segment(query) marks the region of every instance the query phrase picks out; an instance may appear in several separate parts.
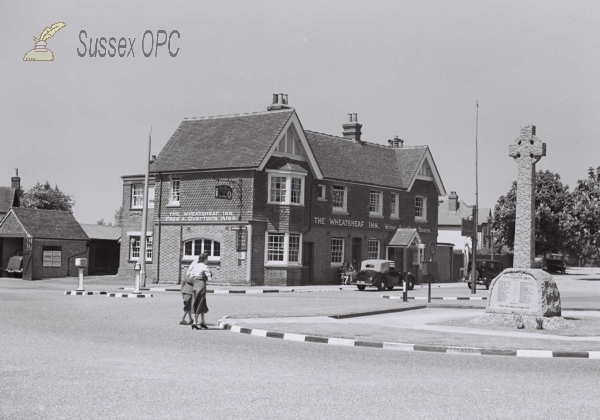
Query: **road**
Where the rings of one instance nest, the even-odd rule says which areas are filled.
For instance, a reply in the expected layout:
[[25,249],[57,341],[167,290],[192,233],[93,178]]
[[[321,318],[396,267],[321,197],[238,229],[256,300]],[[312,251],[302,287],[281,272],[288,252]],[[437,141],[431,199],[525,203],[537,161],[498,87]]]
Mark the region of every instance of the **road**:
[[[600,400],[597,396],[600,380],[600,363],[590,360],[568,359],[529,359],[397,352],[364,348],[348,348],[261,338],[219,330],[195,331],[177,324],[181,315],[181,302],[178,293],[156,293],[152,299],[122,299],[97,296],[79,297],[63,296],[64,286],[46,283],[34,285],[0,281],[0,419],[99,419],[112,418],[141,419],[201,418],[214,419],[367,419],[408,418],[431,419],[562,418],[595,419],[600,411]],[[330,292],[277,295],[209,295],[209,325],[227,314],[258,313],[266,310],[299,312],[333,305],[353,307],[390,304],[372,294]]]

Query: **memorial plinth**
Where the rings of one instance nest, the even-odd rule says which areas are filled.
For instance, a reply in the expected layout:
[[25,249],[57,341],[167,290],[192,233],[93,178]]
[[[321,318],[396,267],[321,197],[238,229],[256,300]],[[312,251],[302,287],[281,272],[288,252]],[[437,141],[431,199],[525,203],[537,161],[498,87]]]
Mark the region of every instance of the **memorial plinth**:
[[527,316],[537,316],[550,317],[561,316],[561,303],[559,290],[552,276],[541,269],[513,268],[505,270],[491,282],[486,314],[509,314]]

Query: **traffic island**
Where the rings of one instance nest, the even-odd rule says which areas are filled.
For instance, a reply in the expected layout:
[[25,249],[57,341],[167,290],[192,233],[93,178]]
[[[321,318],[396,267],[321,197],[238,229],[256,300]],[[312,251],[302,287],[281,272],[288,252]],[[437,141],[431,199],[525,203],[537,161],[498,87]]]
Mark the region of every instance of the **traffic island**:
[[147,294],[139,293],[141,294],[129,293],[111,293],[107,294],[108,297],[125,298],[151,298],[154,296],[151,294]]
[[105,291],[66,291],[65,290],[64,295],[77,296],[99,295],[106,295],[109,293]]

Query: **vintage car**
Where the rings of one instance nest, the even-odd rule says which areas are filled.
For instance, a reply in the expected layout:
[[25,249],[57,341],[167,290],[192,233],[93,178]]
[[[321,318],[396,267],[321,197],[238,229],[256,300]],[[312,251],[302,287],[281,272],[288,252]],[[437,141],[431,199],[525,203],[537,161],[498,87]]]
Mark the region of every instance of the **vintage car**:
[[566,266],[564,258],[564,254],[558,253],[547,253],[545,256],[545,266],[548,271],[552,271],[565,274],[566,270]]
[[11,274],[15,277],[22,277],[23,269],[23,256],[19,255],[17,255],[10,258],[7,264],[6,271],[10,277]]
[[[503,271],[503,263],[499,261],[491,260],[477,260],[476,280],[477,284],[481,285],[485,285],[486,289],[489,289],[492,280],[497,276]],[[467,277],[462,281],[466,282],[470,290],[472,288],[471,275],[471,262],[469,265],[469,271]]]
[[[403,287],[403,276],[401,272],[396,271],[394,262],[389,260],[373,259],[362,261],[360,270],[352,280],[350,284],[355,285],[361,291],[370,286],[376,287],[381,291],[385,289],[391,290],[396,286]],[[407,281],[407,289],[410,290],[414,289],[415,276],[408,272]]]

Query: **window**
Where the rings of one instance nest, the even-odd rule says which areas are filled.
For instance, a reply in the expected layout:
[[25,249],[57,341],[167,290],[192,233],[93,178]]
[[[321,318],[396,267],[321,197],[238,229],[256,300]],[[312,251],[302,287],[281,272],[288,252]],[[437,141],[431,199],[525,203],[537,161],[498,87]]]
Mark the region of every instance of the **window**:
[[[130,243],[130,260],[135,260],[135,261],[139,260],[140,256],[141,248],[141,236],[131,236]],[[152,236],[146,236],[146,261],[152,261]]]
[[347,199],[346,188],[342,186],[337,186],[333,185],[333,210],[336,211],[347,212]]
[[62,263],[62,254],[60,246],[44,246],[43,249],[43,267],[61,267]]
[[368,246],[367,253],[368,259],[379,259],[380,242],[379,240],[372,239],[368,239]]
[[[143,209],[144,184],[133,184],[132,188],[131,209]],[[154,187],[149,187],[148,194],[148,208],[154,208],[154,191],[155,191]]]
[[412,261],[413,265],[419,265],[424,261],[425,257],[425,244],[419,244],[417,250],[413,250],[412,253]]
[[320,184],[318,185],[317,186],[317,196],[318,200],[326,200],[326,186],[321,184]]
[[172,178],[171,181],[171,187],[169,204],[172,205],[179,205],[180,203],[180,179],[178,178]]
[[399,217],[399,193],[396,193],[392,192],[390,196],[391,212],[391,216],[394,217]]
[[266,255],[265,262],[267,264],[275,265],[300,264],[301,258],[301,234],[283,233],[267,233]]
[[143,191],[144,185],[142,184],[133,184],[132,187],[131,204],[131,208],[143,208]]
[[155,187],[149,187],[148,194],[148,208],[154,208],[154,201],[155,191]]
[[285,204],[304,205],[304,189],[305,181],[304,176],[299,176],[277,173],[269,173],[269,195],[268,204]]
[[382,215],[381,196],[381,192],[379,191],[375,191],[371,190],[370,192],[369,211],[371,215]]
[[433,178],[433,174],[429,164],[427,160],[425,160],[422,165],[417,175],[428,178]]
[[427,220],[426,219],[426,197],[419,196],[415,196],[415,219]]
[[208,239],[195,239],[184,242],[183,247],[183,260],[193,260],[197,259],[197,256],[205,252],[208,256],[208,261],[220,261],[220,242]]
[[341,265],[343,261],[344,251],[344,238],[339,238],[331,237],[331,265],[339,264]]

